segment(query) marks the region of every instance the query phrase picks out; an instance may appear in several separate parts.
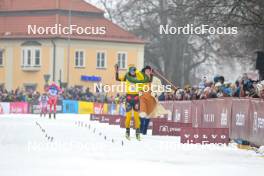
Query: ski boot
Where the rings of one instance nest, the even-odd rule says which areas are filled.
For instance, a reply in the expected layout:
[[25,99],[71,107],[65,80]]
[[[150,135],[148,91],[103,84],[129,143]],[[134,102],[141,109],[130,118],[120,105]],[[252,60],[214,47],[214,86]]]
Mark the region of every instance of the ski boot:
[[126,128],[126,135],[125,135],[127,140],[130,140],[130,128]]
[[140,129],[136,129],[136,138],[139,142],[141,140],[140,137]]
[[49,113],[49,119],[51,119],[51,113]]
[[54,119],[56,119],[56,113],[54,113]]

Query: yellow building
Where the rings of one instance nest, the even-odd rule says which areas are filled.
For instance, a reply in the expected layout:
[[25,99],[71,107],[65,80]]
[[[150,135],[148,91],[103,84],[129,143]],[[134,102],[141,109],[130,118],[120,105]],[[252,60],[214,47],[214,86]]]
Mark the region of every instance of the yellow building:
[[22,1],[18,0],[3,0],[0,5],[0,86],[4,86],[8,90],[24,87],[26,89],[35,89],[42,92],[45,84],[44,75],[50,75],[50,81],[66,83],[70,86],[79,86],[92,88],[94,83],[99,83],[111,85],[115,83],[114,65],[118,63],[123,71],[126,71],[127,65],[134,64],[139,68],[143,68],[144,58],[144,41],[114,24],[105,18],[103,11],[81,0],[26,0]]

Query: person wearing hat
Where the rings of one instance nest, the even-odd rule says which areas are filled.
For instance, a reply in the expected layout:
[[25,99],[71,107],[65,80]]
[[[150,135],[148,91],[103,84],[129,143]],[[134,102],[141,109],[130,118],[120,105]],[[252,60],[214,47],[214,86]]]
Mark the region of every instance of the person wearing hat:
[[48,91],[49,99],[48,103],[50,107],[49,118],[51,118],[52,110],[52,106],[54,110],[54,112],[53,110],[54,116],[54,120],[56,117],[56,109],[58,96],[62,91],[62,90],[59,86],[54,83],[53,82],[50,86],[49,85],[47,89]]
[[40,118],[44,113],[44,118],[46,116],[48,103],[49,99],[48,95],[46,94],[48,93],[43,93],[39,98],[40,112]]
[[147,133],[148,128],[150,120],[150,115],[153,111],[156,105],[156,99],[152,96],[151,85],[153,78],[153,71],[151,67],[149,66],[144,67],[141,72],[147,76],[149,80],[150,81],[146,83],[141,85],[142,87],[140,99],[140,122],[141,120],[140,132],[144,135],[148,134]]
[[134,113],[134,120],[136,131],[136,136],[137,140],[140,140],[140,124],[139,111],[140,107],[139,94],[139,84],[145,83],[149,82],[149,78],[143,74],[143,73],[136,69],[137,68],[133,65],[129,65],[128,71],[124,76],[120,77],[119,74],[119,69],[117,63],[115,66],[115,76],[117,81],[125,82],[126,90],[126,117],[125,122],[126,132],[125,134],[127,139],[130,140],[130,125],[132,114],[132,110]]

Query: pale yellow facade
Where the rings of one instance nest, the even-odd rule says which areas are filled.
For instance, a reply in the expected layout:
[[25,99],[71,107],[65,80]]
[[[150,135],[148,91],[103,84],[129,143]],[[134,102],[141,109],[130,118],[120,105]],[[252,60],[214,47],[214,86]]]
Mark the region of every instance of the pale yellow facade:
[[[80,40],[69,40],[58,39],[53,42],[50,40],[29,40],[37,42],[41,45],[37,46],[31,45],[25,46],[22,44],[28,40],[0,40],[0,49],[2,49],[3,55],[3,66],[0,66],[0,85],[2,84],[7,90],[13,90],[19,87],[21,88],[27,85],[36,85],[36,90],[42,92],[45,84],[44,77],[45,73],[51,75],[50,82],[54,79],[56,83],[63,82],[67,82],[69,86],[80,86],[93,88],[93,83],[101,83],[104,85],[112,85],[117,83],[115,80],[114,65],[117,63],[118,53],[126,53],[126,67],[130,64],[135,64],[140,70],[143,66],[144,60],[144,44],[123,43],[117,42],[92,41]],[[36,68],[26,68],[22,67],[23,49],[31,49],[31,48],[40,50],[40,66]],[[81,67],[76,67],[75,63],[76,51],[82,51],[84,55],[84,65]],[[97,52],[101,52],[105,53],[105,68],[97,68]],[[98,82],[85,81],[81,80],[81,75],[101,77],[102,81]],[[127,69],[123,69],[123,74]],[[54,65],[54,57],[55,59],[55,68]]]

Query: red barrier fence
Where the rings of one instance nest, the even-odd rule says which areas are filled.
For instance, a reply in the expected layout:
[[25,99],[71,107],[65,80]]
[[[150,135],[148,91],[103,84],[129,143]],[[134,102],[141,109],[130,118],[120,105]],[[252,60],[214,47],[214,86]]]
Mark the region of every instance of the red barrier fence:
[[209,100],[204,101],[203,103],[203,107],[204,113],[203,111],[202,127],[205,128],[229,128],[230,124],[231,113],[232,105],[232,101],[230,101],[227,99],[218,99],[217,101]]
[[227,128],[199,128],[187,127],[183,128],[182,128],[180,132],[181,139],[181,143],[186,143],[195,144],[199,143],[200,144],[207,144],[211,143],[220,144],[228,144],[229,140],[229,129]]
[[165,102],[160,102],[160,103],[164,108],[170,112],[170,114],[167,114],[167,118],[168,120],[172,120],[173,118],[173,106],[174,108],[173,104],[174,106],[173,101],[163,101]]
[[261,146],[259,145],[264,145],[264,101],[254,100],[255,99],[251,100],[251,105],[250,118],[250,122],[249,124],[251,125],[249,129],[250,132],[249,141],[256,145]]
[[192,102],[190,101],[177,101],[179,102],[174,102],[173,105],[173,121],[176,122],[187,123],[191,123],[192,121],[191,114]]
[[[224,129],[224,133],[226,134],[226,130],[229,130],[228,134],[231,139],[236,139],[240,138],[251,142],[256,145],[264,145],[264,100],[258,99],[250,99],[228,98],[222,99],[212,99],[204,100],[167,102],[163,102],[162,105],[168,110],[172,111],[172,121],[176,123],[192,123],[192,128],[181,128],[185,130],[195,131],[195,133],[206,133],[207,127],[211,132],[218,131],[217,129]],[[157,128],[153,128],[155,136],[159,134],[159,133]],[[223,139],[222,142],[227,143]],[[197,128],[199,129],[192,129]]]
[[181,129],[185,127],[190,127],[193,125],[190,123],[184,123],[168,121],[160,120],[159,121],[155,121],[153,122],[153,126],[152,135],[169,136],[180,136]]
[[[181,136],[181,143],[228,143],[229,138],[234,139],[243,139],[248,141],[252,144],[259,145],[257,146],[264,145],[264,100],[256,99],[223,98],[223,99],[198,100],[192,101],[162,102],[161,104],[172,113],[165,118],[155,118],[151,120],[152,135]],[[125,119],[122,115],[92,114],[91,115],[91,120],[97,120],[103,123],[108,123],[112,125],[120,125],[121,128],[125,128]],[[10,107],[10,112],[23,113],[23,106],[25,110],[27,105],[17,104],[17,103]],[[131,127],[134,127],[133,118],[131,119]],[[101,107],[97,109],[103,109]]]
[[22,102],[13,102],[11,103],[10,104],[10,113],[19,114],[25,114],[29,112],[29,107],[28,103]]
[[231,138],[240,138],[245,140],[249,140],[250,132],[250,107],[251,101],[248,99],[235,99],[233,100],[232,109],[232,113],[231,128],[230,126],[231,132]]

